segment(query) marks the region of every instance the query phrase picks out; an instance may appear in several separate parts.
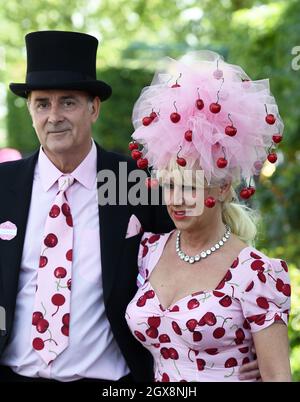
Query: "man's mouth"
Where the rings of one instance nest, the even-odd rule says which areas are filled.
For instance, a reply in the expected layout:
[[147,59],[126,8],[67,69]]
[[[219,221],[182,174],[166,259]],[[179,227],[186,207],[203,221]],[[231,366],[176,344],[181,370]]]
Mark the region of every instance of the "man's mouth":
[[48,131],[48,134],[56,134],[63,133],[69,130],[70,129],[66,129],[62,130],[54,130]]

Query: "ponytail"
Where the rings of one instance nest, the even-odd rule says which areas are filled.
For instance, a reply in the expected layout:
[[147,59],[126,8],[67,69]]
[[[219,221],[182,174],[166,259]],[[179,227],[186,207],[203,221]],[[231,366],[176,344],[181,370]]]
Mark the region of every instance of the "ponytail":
[[236,193],[231,185],[230,190],[222,206],[222,219],[224,223],[229,225],[233,234],[234,234],[247,244],[253,245],[257,234],[257,228],[258,216],[257,212],[246,206],[233,201],[237,199]]

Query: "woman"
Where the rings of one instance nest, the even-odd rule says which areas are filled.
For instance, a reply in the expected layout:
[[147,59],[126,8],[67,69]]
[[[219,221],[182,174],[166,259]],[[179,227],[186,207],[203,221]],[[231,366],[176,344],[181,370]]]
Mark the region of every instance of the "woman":
[[239,186],[240,199],[248,199],[256,192],[251,183],[252,176],[259,173],[265,159],[275,163],[277,154],[271,150],[281,141],[283,127],[275,101],[270,92],[267,80],[251,81],[241,68],[226,63],[214,52],[197,52],[179,61],[169,60],[167,73],[158,73],[150,86],[143,91],[135,106],[133,115],[135,127],[133,153],[139,167],[153,166],[157,175],[149,185],[155,185],[158,178],[163,186],[169,214],[177,229],[167,234],[144,233],[139,250],[139,289],[127,309],[126,318],[133,335],[154,355],[156,381],[238,381],[239,367],[253,359],[252,348],[255,345],[262,381],[291,381],[287,329],[288,316],[290,305],[290,287],[287,266],[283,260],[269,258],[253,247],[256,234],[255,220],[250,210],[237,202],[234,188]]

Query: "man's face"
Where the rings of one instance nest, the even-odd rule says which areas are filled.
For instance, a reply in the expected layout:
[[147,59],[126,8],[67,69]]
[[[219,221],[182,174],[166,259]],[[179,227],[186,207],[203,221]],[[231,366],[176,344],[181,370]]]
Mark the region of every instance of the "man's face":
[[84,148],[90,146],[91,140],[91,126],[97,119],[99,113],[100,101],[96,96],[93,101],[89,100],[88,94],[82,91],[68,90],[35,90],[31,92],[29,99],[29,109],[35,130],[42,146],[46,153],[59,154],[80,154]]

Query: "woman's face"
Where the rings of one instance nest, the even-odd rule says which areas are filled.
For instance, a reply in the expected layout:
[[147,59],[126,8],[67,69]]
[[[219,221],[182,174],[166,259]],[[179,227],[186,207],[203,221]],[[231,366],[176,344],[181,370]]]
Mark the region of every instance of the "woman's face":
[[[220,187],[209,187],[202,176],[202,180],[195,180],[195,177],[185,180],[185,178],[179,179],[179,175],[170,174],[167,179],[163,180],[163,190],[168,212],[177,229],[182,230],[191,230],[199,228],[204,223],[212,222],[216,216],[216,214],[221,214],[221,207],[219,202],[217,201],[220,196]],[[207,208],[204,204],[204,200],[210,196],[215,197],[216,203],[213,208]]]

